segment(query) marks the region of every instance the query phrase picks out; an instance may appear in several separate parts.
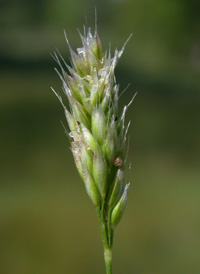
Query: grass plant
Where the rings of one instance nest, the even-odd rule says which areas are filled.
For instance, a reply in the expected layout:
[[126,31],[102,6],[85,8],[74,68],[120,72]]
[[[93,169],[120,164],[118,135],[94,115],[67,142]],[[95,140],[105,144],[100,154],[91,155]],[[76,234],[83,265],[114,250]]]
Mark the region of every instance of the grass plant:
[[62,97],[52,89],[60,101],[63,107],[70,131],[66,133],[70,138],[71,149],[78,172],[85,185],[87,193],[95,207],[99,223],[104,249],[104,256],[107,274],[112,274],[112,252],[114,231],[122,216],[126,205],[130,183],[126,183],[124,175],[128,149],[127,140],[128,129],[131,123],[126,124],[125,120],[126,112],[134,97],[128,105],[124,106],[122,113],[119,115],[118,104],[120,99],[119,86],[116,81],[115,74],[115,68],[125,48],[126,42],[121,50],[116,49],[112,58],[110,50],[106,51],[102,51],[102,46],[97,31],[97,24],[93,35],[90,28],[86,30],[80,35],[82,43],[82,47],[77,49],[77,53],[73,51],[68,41],[66,33],[65,37],[70,51],[72,67],[67,64],[58,50],[54,54],[54,58],[60,67],[60,71],[56,70],[62,81],[63,91],[68,100],[68,108],[64,103]]

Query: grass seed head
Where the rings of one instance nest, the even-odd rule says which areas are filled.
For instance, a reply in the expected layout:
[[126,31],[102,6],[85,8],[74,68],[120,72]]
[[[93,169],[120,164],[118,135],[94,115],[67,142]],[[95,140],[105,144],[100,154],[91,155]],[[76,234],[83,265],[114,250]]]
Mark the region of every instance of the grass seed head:
[[116,83],[114,71],[119,59],[123,53],[124,47],[119,52],[116,48],[113,58],[110,52],[104,52],[96,30],[93,36],[90,27],[87,33],[80,34],[82,42],[82,47],[77,49],[77,53],[73,51],[65,34],[71,57],[72,63],[72,67],[68,66],[60,54],[60,58],[64,64],[64,68],[55,52],[55,58],[61,69],[62,75],[58,72],[63,84],[63,90],[68,99],[69,104],[69,108],[67,109],[60,96],[56,94],[63,106],[70,131],[69,135],[71,138],[71,148],[78,171],[85,185],[87,193],[95,206],[100,208],[103,201],[112,212],[111,217],[112,227],[115,227],[120,220],[124,210],[128,194],[129,184],[124,184],[124,171],[126,139],[127,132],[125,124],[125,115],[129,105],[125,106],[121,115],[118,113],[119,87]]

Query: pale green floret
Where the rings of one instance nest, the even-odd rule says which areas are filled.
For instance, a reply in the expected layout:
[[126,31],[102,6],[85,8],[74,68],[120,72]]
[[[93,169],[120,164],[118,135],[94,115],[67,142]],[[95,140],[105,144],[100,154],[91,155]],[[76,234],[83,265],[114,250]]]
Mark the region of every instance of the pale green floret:
[[109,205],[110,208],[113,208],[119,200],[120,196],[122,193],[123,188],[124,184],[124,171],[122,169],[118,169],[115,180],[110,192],[108,205]]
[[76,123],[73,116],[72,115],[65,107],[64,112],[65,110],[65,114],[69,127],[71,131],[76,131]]
[[91,39],[90,44],[91,49],[96,58],[101,59],[102,57],[102,51],[101,42],[97,33],[95,33],[94,38]]
[[107,129],[107,133],[105,137],[104,143],[102,148],[106,159],[110,166],[111,165],[114,163],[114,160],[116,156],[117,152],[116,144],[113,132],[111,130],[109,126]]
[[90,128],[90,121],[88,117],[84,107],[77,101],[74,100],[76,99],[71,99],[72,105],[71,105],[73,110],[73,114],[76,121],[81,122],[86,126],[84,127]]
[[82,166],[81,153],[79,147],[79,146],[76,142],[72,142],[71,144],[72,148],[72,151],[75,163],[80,176],[82,179],[83,181],[83,170]]
[[89,115],[91,114],[91,105],[89,101],[89,98],[87,98],[87,95],[82,84],[80,85],[79,86],[79,92],[82,104]]
[[102,109],[105,114],[108,108],[108,106],[110,102],[110,94],[108,93],[106,93],[105,96],[102,101],[101,106]]
[[78,72],[81,77],[82,77],[89,74],[89,69],[85,63],[83,58],[78,55],[72,50],[70,51],[71,55],[71,56],[75,70]]
[[96,107],[93,108],[92,117],[92,132],[95,138],[96,138],[100,145],[102,145],[104,141],[105,137],[106,127],[106,118],[101,108],[101,107],[96,108]]
[[100,100],[100,96],[98,86],[94,85],[91,87],[91,91],[90,100],[91,106],[95,107],[96,106],[97,106]]
[[95,153],[94,152],[93,163],[93,173],[94,179],[102,197],[105,198],[107,192],[108,176],[108,170],[106,162],[101,151],[99,149],[99,152]]
[[87,149],[84,144],[81,147],[81,161],[86,164],[87,168],[91,175],[93,172],[93,155],[90,149]]
[[85,144],[87,148],[87,149],[91,149],[93,153],[98,153],[99,149],[99,146],[97,142],[90,131],[81,123],[81,127],[83,138],[85,142]]
[[112,226],[115,227],[120,221],[123,215],[125,208],[127,200],[129,187],[130,187],[130,183],[126,185],[123,193],[119,201],[115,207],[114,208],[112,212],[111,219]]
[[111,120],[109,128],[111,133],[112,133],[115,143],[117,144],[119,137],[117,131],[117,127],[116,126],[117,124],[115,120],[116,119],[115,115],[113,115]]
[[86,166],[82,162],[83,170],[83,179],[85,184],[86,190],[90,198],[96,207],[100,207],[101,203],[101,197],[97,187],[92,176],[91,175],[88,171]]
[[76,79],[70,76],[65,73],[65,78],[69,87],[70,91],[71,91],[71,95],[80,103],[81,103],[81,98],[80,98],[78,85]]

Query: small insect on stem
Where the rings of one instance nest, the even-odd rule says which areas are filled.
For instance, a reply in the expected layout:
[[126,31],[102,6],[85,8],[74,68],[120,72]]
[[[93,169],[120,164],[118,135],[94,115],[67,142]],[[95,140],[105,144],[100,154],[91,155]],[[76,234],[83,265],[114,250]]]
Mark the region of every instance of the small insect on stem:
[[121,166],[122,164],[122,159],[119,157],[117,157],[114,162],[114,165],[117,166]]

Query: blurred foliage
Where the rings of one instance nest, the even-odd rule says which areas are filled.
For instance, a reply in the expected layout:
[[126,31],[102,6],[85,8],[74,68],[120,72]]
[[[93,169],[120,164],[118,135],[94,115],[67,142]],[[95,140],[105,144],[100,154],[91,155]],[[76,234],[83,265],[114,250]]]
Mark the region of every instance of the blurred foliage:
[[66,125],[61,106],[48,87],[52,86],[61,93],[61,83],[53,69],[55,65],[49,53],[54,51],[55,46],[59,48],[66,60],[70,59],[62,31],[65,27],[73,47],[80,47],[80,41],[76,28],[82,29],[83,23],[94,26],[94,10],[96,5],[98,16],[98,29],[105,49],[112,41],[112,52],[117,44],[119,49],[132,31],[133,37],[128,44],[116,71],[117,80],[122,91],[130,81],[131,86],[122,97],[121,106],[129,101],[135,91],[139,91],[127,117],[132,120],[129,160],[132,164],[132,170],[126,177],[132,184],[126,213],[116,233],[114,249],[114,273],[161,274],[200,274],[199,256],[200,252],[200,223],[199,219],[200,203],[200,159],[200,128],[199,124],[200,110],[200,38],[199,34],[200,20],[200,1],[174,0],[153,1],[143,0],[106,0],[98,1],[64,0],[50,1],[1,0],[0,5],[0,60],[1,66],[0,83],[1,89],[0,98],[1,150],[0,159],[1,163],[0,180],[1,185],[0,198],[0,274],[104,273],[104,268],[101,241],[94,209],[87,196],[75,169],[67,138],[63,131],[60,120]]

